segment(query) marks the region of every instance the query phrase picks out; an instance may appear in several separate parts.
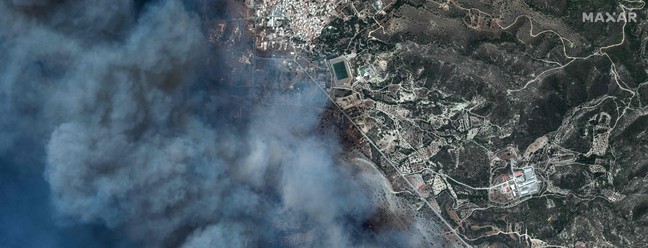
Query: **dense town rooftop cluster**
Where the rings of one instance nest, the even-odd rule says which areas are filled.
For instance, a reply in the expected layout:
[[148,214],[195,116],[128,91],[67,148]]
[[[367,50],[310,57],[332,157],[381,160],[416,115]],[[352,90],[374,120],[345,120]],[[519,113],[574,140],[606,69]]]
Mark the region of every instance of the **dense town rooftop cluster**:
[[300,40],[306,42],[310,41],[317,37],[329,21],[329,18],[335,13],[335,7],[339,5],[339,0],[311,0],[301,1],[279,0],[264,0],[257,3],[255,7],[255,13],[258,26],[269,28],[271,32],[276,38],[272,40],[283,40],[288,41],[292,39]]

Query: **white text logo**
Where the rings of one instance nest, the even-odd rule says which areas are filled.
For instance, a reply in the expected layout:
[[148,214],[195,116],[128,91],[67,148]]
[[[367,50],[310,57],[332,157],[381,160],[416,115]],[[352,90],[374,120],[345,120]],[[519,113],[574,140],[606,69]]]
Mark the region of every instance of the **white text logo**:
[[637,14],[633,12],[623,12],[619,14],[606,12],[605,13],[601,12],[596,13],[592,12],[586,13],[584,12],[582,15],[582,21],[585,22],[637,22]]

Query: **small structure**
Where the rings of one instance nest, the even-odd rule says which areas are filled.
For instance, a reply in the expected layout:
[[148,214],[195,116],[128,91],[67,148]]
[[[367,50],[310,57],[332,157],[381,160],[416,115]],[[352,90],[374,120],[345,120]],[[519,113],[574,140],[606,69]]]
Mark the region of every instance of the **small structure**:
[[358,106],[362,104],[362,100],[360,94],[356,92],[348,96],[343,97],[339,97],[335,99],[336,104],[338,104],[344,110],[345,110]]
[[359,70],[360,74],[361,77],[365,77],[370,78],[374,76],[375,75],[375,71],[374,67],[370,65],[370,66],[365,67],[361,67]]
[[377,11],[380,11],[383,7],[383,2],[380,0],[375,1],[371,6]]

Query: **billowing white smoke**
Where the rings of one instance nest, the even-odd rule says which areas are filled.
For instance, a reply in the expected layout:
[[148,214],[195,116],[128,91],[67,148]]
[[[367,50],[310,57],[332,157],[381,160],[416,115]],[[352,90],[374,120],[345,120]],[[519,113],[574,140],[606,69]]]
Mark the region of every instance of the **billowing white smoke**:
[[214,224],[202,229],[197,230],[189,236],[186,242],[182,246],[182,248],[192,248],[215,247],[249,247],[252,245],[247,242],[245,237],[242,233],[245,231],[244,227],[235,223],[228,226],[221,224]]
[[[13,5],[4,0],[0,0],[0,48],[10,54],[0,56],[13,62],[0,67],[2,74],[2,114],[8,117],[0,121],[0,125],[24,133],[43,134],[46,145],[46,178],[50,186],[54,205],[61,218],[82,223],[103,223],[112,228],[126,230],[132,239],[148,247],[218,247],[297,246],[326,247],[421,245],[416,233],[391,232],[378,236],[361,228],[362,221],[374,213],[377,202],[369,197],[362,182],[349,179],[354,174],[336,159],[340,152],[335,140],[315,135],[313,130],[326,103],[322,95],[310,90],[265,100],[265,104],[249,109],[252,121],[243,129],[230,127],[227,120],[208,121],[194,113],[196,107],[209,102],[194,99],[191,82],[207,51],[205,40],[199,29],[199,20],[178,1],[168,0],[152,4],[140,18],[130,17],[133,11],[130,2],[120,1],[107,5],[71,1],[55,8],[56,3],[23,1],[21,5]],[[16,140],[14,133],[1,133],[0,153]],[[307,237],[296,243],[285,239],[296,233]],[[51,14],[32,14],[44,11],[42,6],[54,9]]]

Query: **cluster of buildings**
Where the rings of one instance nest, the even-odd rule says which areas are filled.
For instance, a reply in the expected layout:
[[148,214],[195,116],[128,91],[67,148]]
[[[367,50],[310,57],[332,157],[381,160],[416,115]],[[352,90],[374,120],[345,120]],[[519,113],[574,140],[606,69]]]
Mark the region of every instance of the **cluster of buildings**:
[[533,167],[524,167],[521,171],[515,172],[515,182],[514,187],[515,185],[514,191],[516,190],[520,198],[526,197],[539,192],[538,181],[536,177],[535,172]]
[[263,33],[258,37],[257,43],[260,49],[284,49],[295,40],[299,40],[303,42],[307,43],[316,38],[330,21],[329,18],[335,14],[335,8],[339,5],[339,1],[331,0],[263,0],[257,2],[254,6],[256,24],[254,25]]
[[[586,155],[590,155],[593,154],[599,156],[603,156],[606,152],[608,145],[611,127],[611,122],[612,118],[607,112],[602,112],[590,118],[589,123],[595,122],[596,124],[591,128],[592,136],[592,145],[590,149]],[[588,128],[586,132],[590,131]]]
[[363,78],[372,78],[376,73],[375,67],[371,66],[358,67],[352,63],[355,54],[337,57],[328,61],[329,68],[332,73],[333,83],[334,88],[348,89],[354,92],[350,96],[336,97],[335,102],[344,110],[346,110],[355,107],[362,106],[364,100],[359,92],[353,91],[353,87],[356,82],[361,82]]
[[490,201],[495,203],[506,204],[518,202],[519,200],[523,200],[530,196],[539,192],[540,188],[539,181],[537,178],[534,168],[530,166],[527,166],[520,169],[512,170],[512,174],[504,175],[494,180],[497,184],[492,187],[489,193]]
[[[407,109],[377,101],[372,101],[373,109],[388,116],[387,119],[382,119],[378,116],[370,117],[375,121],[371,122],[363,121],[363,116],[353,116],[360,126],[369,136],[374,137],[377,145],[382,151],[398,164],[398,170],[402,173],[414,173],[430,166],[429,159],[439,152],[444,143],[442,140],[436,140],[425,146],[419,148],[417,142],[422,142],[417,136],[415,130],[405,129],[396,123],[391,123],[397,127],[385,132],[371,127],[375,125],[382,125],[390,120],[411,115]],[[541,137],[531,144],[524,153],[524,157],[521,157],[517,149],[508,148],[498,153],[497,157],[505,164],[503,173],[493,178],[489,191],[489,200],[494,203],[504,205],[512,205],[524,200],[540,192],[541,184],[531,163],[531,156],[544,147],[548,142],[548,137]],[[363,105],[364,99],[358,92],[362,85],[371,83],[375,79],[379,79],[381,73],[380,66],[362,59],[355,58],[355,53],[334,58],[328,61],[334,88],[353,92],[349,94],[334,96],[334,101],[345,111]],[[473,120],[463,105],[449,107],[454,112],[460,113],[451,120],[454,127],[460,132],[466,132],[470,140],[471,131],[476,129],[477,120]],[[418,176],[411,176],[407,179],[426,197],[435,191],[432,183],[424,181]],[[411,149],[410,153],[404,153],[403,149]],[[401,95],[399,100],[403,100]]]

